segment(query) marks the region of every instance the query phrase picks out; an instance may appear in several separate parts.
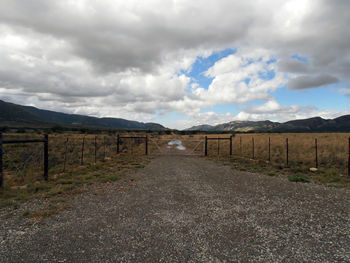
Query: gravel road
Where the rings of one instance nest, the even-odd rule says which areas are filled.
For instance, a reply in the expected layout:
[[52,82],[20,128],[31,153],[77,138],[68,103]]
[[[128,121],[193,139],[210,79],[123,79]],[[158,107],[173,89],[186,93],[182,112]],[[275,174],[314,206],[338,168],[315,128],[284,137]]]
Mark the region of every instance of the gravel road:
[[27,220],[23,223],[1,215],[0,220],[0,262],[350,262],[350,191],[311,184],[292,183],[284,178],[255,174],[233,170],[227,166],[222,166],[202,158],[176,157],[160,157],[155,159],[145,168],[114,183],[95,186],[87,193],[72,201],[71,208],[55,216],[39,222]]

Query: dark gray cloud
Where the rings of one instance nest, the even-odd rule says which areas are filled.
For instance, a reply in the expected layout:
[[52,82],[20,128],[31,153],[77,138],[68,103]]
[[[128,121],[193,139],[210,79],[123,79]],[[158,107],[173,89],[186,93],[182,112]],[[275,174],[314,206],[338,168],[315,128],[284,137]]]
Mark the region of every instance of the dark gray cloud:
[[[217,94],[198,96],[189,91],[190,79],[180,73],[189,69],[197,56],[228,48],[245,48],[249,54],[258,49],[277,58],[278,66],[274,69],[294,78],[289,81],[289,89],[314,88],[339,82],[350,87],[350,31],[347,27],[350,23],[350,2],[346,0],[317,0],[313,1],[297,0],[242,1],[222,0],[215,1],[205,0],[177,0],[121,1],[105,0],[95,1],[79,0],[75,1],[65,0],[56,1],[38,0],[2,0],[0,11],[0,97],[14,98],[19,95],[26,104],[60,110],[70,109],[80,113],[96,113],[100,115],[120,116],[133,119],[140,118],[144,120],[152,118],[152,112],[176,110],[186,112],[199,111],[203,108],[223,101]],[[255,87],[262,87],[262,97],[266,99],[266,94],[285,80],[278,73],[279,81],[271,82],[270,86],[265,83],[254,83]],[[256,98],[256,89],[239,86],[239,94],[245,94],[248,101]],[[306,64],[291,58],[294,53],[310,58]],[[223,81],[219,89],[223,89],[227,86]],[[231,89],[225,89],[226,94],[232,94]],[[217,81],[224,78],[216,76]],[[229,103],[237,103],[232,99]]]
[[311,71],[310,66],[310,65],[304,62],[299,61],[294,59],[285,59],[287,60],[283,60],[278,63],[279,69],[282,71],[290,73],[308,73]]
[[306,75],[296,77],[290,80],[288,84],[288,89],[293,90],[299,90],[304,89],[315,88],[328,85],[337,83],[338,79],[330,75],[325,74],[325,75],[310,76]]

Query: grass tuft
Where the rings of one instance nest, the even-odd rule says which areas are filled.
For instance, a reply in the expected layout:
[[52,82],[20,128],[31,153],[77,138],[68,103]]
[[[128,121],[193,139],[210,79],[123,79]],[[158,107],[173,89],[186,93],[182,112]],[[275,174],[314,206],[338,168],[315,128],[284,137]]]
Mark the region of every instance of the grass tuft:
[[292,176],[288,176],[288,180],[292,182],[296,182],[309,183],[310,181],[310,180],[307,176],[301,175],[296,175]]

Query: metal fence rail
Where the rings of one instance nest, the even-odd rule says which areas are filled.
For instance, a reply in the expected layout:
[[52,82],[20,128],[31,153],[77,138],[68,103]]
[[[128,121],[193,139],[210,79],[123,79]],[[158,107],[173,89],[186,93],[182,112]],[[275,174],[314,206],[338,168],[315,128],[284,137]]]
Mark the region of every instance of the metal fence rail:
[[4,186],[3,185],[4,178],[3,165],[3,152],[4,154],[3,145],[6,144],[16,144],[39,143],[43,143],[44,147],[44,172],[43,176],[46,181],[48,180],[48,136],[49,135],[45,134],[43,139],[37,139],[17,140],[3,140],[3,136],[1,132],[0,135],[0,187]]

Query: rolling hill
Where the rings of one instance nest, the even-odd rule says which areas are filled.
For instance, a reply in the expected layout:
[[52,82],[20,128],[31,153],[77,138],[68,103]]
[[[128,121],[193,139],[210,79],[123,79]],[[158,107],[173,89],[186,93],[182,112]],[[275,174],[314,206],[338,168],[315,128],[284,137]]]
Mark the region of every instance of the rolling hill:
[[333,119],[324,119],[320,117],[317,117],[299,120],[294,120],[283,123],[267,121],[233,121],[226,123],[213,126],[209,125],[204,125],[194,126],[186,130],[195,131],[193,130],[204,131],[222,131],[245,132],[350,132],[350,115],[346,115]]
[[4,125],[18,127],[22,126],[33,127],[48,127],[59,124],[60,125],[72,127],[83,127],[106,128],[127,129],[150,130],[165,130],[165,127],[156,123],[146,123],[117,118],[100,118],[74,114],[70,114],[40,109],[30,106],[24,106],[0,100],[0,125]]

